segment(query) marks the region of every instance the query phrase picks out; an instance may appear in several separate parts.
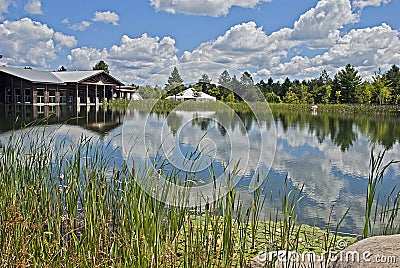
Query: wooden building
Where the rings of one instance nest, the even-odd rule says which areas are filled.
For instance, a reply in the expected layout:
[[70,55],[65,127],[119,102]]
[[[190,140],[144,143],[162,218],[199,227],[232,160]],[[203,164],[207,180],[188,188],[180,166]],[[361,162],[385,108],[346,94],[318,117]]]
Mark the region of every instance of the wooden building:
[[105,100],[111,100],[117,96],[121,96],[121,87],[125,85],[115,78],[103,71],[74,71],[56,72],[42,71],[30,69],[19,68],[0,66],[0,104],[22,104],[45,105],[97,105],[101,103]]

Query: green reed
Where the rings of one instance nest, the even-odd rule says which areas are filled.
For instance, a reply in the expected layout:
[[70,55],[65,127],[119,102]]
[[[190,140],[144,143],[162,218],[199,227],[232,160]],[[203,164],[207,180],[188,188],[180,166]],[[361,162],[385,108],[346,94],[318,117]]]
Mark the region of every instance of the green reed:
[[[296,208],[301,205],[303,187],[288,188],[289,178],[285,179],[280,201],[275,210],[270,210],[270,219],[261,218],[267,196],[267,179],[257,176],[256,181],[262,186],[252,189],[250,204],[246,204],[243,199],[245,195],[232,184],[239,171],[234,165],[223,174],[224,186],[214,185],[212,200],[202,196],[197,197],[197,205],[190,207],[186,206],[188,192],[174,192],[167,186],[158,187],[155,179],[156,174],[151,167],[135,166],[129,168],[126,162],[118,164],[115,158],[109,156],[110,145],[84,137],[80,138],[76,144],[70,144],[64,140],[60,142],[56,137],[40,130],[29,130],[18,136],[14,133],[3,150],[0,161],[0,266],[117,267],[246,267],[250,259],[263,251],[289,250],[304,251],[311,249],[316,251],[320,250],[326,231],[298,224]],[[174,199],[181,201],[172,206],[157,200],[143,190],[140,181],[148,181],[156,196],[163,197],[174,194]],[[165,180],[192,187],[193,182],[177,179],[186,174],[173,171],[164,173]],[[216,180],[211,166],[211,176]],[[338,235],[328,233],[329,238]]]
[[392,165],[399,162],[399,161],[392,160],[385,164],[383,163],[386,150],[380,153],[379,151],[376,157],[371,149],[370,162],[370,169],[367,188],[365,208],[365,222],[363,232],[363,239],[375,235],[376,224],[378,224],[378,228],[380,229],[379,234],[392,234],[399,233],[400,229],[398,214],[400,207],[400,188],[399,190],[396,184],[389,194],[384,199],[382,204],[381,201],[381,192],[380,192],[386,170]]

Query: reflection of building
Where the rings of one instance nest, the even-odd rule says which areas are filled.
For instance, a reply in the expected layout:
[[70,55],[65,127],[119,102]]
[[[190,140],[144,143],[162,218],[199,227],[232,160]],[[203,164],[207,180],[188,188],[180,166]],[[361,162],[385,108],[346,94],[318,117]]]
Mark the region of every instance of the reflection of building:
[[76,71],[54,72],[0,66],[0,104],[23,104],[46,105],[66,104],[70,105],[91,104],[98,104],[105,100],[109,100],[116,96],[128,96],[121,93],[120,87],[124,84],[105,72],[100,70],[94,71]]
[[125,116],[125,111],[115,111],[101,108],[100,106],[93,106],[89,105],[79,106],[55,105],[5,105],[0,108],[0,133],[18,129],[33,125],[49,124],[47,125],[57,124],[78,125],[86,129],[102,134],[116,128],[122,124]]
[[190,88],[177,95],[167,97],[166,99],[169,100],[174,100],[183,101],[187,100],[202,101],[216,101],[216,98],[207,94],[203,92],[199,92],[197,91],[193,88]]

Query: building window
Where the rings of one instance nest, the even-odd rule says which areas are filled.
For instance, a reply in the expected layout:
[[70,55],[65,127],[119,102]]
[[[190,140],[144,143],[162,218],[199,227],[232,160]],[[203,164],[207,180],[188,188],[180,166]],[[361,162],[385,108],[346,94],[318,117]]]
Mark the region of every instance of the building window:
[[12,93],[11,88],[7,88],[9,89],[6,89],[6,103],[11,103],[12,101]]
[[26,88],[25,91],[25,98],[24,102],[27,103],[31,103],[31,90],[30,88]]
[[73,90],[69,90],[68,97],[68,103],[73,103],[74,101],[74,91]]
[[21,103],[22,101],[21,90],[20,88],[16,88],[14,89],[15,95],[15,103]]
[[46,89],[42,88],[37,88],[37,101],[38,105],[40,103],[44,103],[44,90]]
[[67,103],[67,91],[64,89],[60,89],[60,103]]
[[49,103],[56,103],[56,95],[55,97],[56,90],[54,89],[50,89],[49,92]]

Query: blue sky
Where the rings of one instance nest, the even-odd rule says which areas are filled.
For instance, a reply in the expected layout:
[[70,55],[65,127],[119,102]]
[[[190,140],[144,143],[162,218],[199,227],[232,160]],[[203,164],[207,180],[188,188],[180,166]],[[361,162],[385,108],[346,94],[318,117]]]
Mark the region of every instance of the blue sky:
[[272,78],[277,79],[291,78],[306,79],[316,77],[325,68],[331,76],[348,63],[354,65],[366,80],[380,68],[386,71],[392,64],[400,65],[400,21],[397,14],[400,9],[400,1],[396,0],[229,0],[89,0],[81,1],[19,0],[0,0],[0,52],[3,56],[0,63],[10,66],[28,66],[39,69],[56,70],[62,65],[71,70],[91,69],[96,62],[103,59],[110,65],[111,73],[126,83],[139,83],[166,68],[180,63],[205,62],[222,63],[242,71],[250,71],[256,80]]

